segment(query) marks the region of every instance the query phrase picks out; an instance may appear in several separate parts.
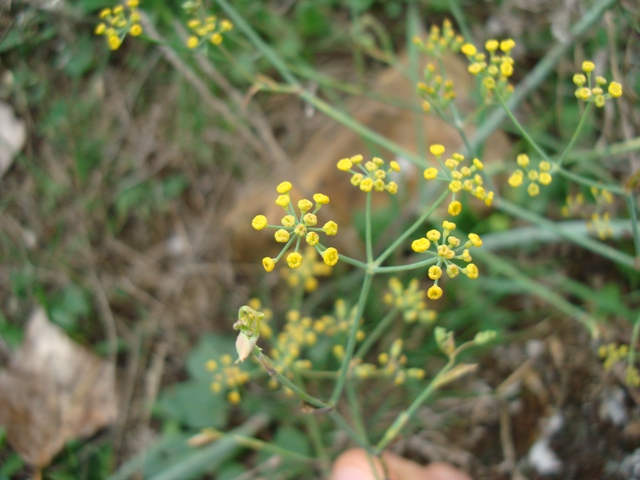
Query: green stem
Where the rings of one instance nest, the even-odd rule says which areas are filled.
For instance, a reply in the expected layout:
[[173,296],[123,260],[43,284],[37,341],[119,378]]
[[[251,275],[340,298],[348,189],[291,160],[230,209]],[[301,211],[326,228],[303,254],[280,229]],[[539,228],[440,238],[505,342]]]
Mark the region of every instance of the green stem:
[[362,415],[360,410],[359,403],[355,389],[355,382],[347,382],[345,388],[347,396],[347,399],[354,423],[355,423],[355,428],[360,437],[364,439],[369,444],[364,423]]
[[499,93],[495,91],[495,96],[498,100],[506,114],[520,133],[526,140],[542,158],[550,162],[552,162],[547,155],[537,143],[529,134],[527,131],[520,123],[506,104]]
[[496,198],[494,203],[498,209],[546,229],[554,232],[559,236],[568,240],[575,244],[618,263],[635,270],[639,269],[633,257],[603,243],[584,236],[575,235],[570,231],[558,227],[556,223],[518,206],[502,198]]
[[292,390],[300,398],[304,401],[316,407],[328,409],[332,408],[334,402],[328,403],[310,395],[299,387],[286,377],[280,373],[274,368],[273,363],[270,358],[263,354],[262,349],[256,346],[253,352],[254,356],[270,375],[278,380],[282,384]]
[[485,264],[489,265],[491,269],[504,275],[510,278],[522,287],[532,295],[537,297],[551,305],[563,313],[575,319],[587,329],[593,338],[597,338],[599,334],[597,327],[597,320],[581,309],[570,303],[554,291],[519,271],[514,265],[498,256],[481,249],[474,252],[474,257],[482,259]]
[[369,334],[364,342],[360,346],[353,358],[363,359],[373,345],[387,328],[389,327],[399,312],[399,308],[395,307],[390,311],[388,312],[382,320],[378,323],[373,331]]
[[[233,433],[221,433],[221,436],[229,439],[241,446],[252,449],[256,451],[265,452],[291,459],[292,460],[298,460],[306,462],[313,462],[317,461],[316,459],[276,445],[272,443],[259,440],[255,438]],[[307,415],[305,418],[311,417]]]
[[452,355],[448,362],[430,382],[424,390],[418,395],[407,409],[399,414],[391,426],[386,431],[381,439],[375,447],[376,453],[381,453],[387,446],[400,432],[416,411],[433,393],[436,390],[439,379],[450,370],[455,364],[455,356]]
[[351,326],[343,360],[341,365],[339,377],[335,385],[334,390],[330,399],[330,404],[335,405],[340,397],[349,369],[356,342],[356,337],[359,325],[359,319],[362,317],[372,282],[373,274],[366,272],[364,277],[357,308],[353,323]]
[[562,176],[566,178],[574,181],[585,186],[598,188],[600,190],[607,190],[615,194],[622,195],[626,195],[625,190],[617,185],[609,184],[605,185],[600,182],[589,179],[569,171],[564,168],[560,167],[557,171]]
[[365,236],[366,256],[367,264],[371,265],[373,261],[373,256],[372,243],[373,245],[372,236],[371,209],[371,201],[372,193],[367,191],[366,196],[365,219]]
[[340,413],[335,410],[332,410],[329,415],[336,424],[357,444],[370,454],[375,455],[375,451],[366,439],[361,437],[349,424]]
[[572,137],[563,152],[560,156],[557,161],[557,166],[561,166],[565,160],[568,154],[573,148],[586,122],[588,115],[591,111],[593,104],[588,102],[583,112],[582,116],[576,129]]
[[262,53],[271,63],[289,85],[293,87],[300,87],[298,80],[293,76],[287,66],[281,59],[261,38],[249,24],[245,21],[243,16],[236,11],[226,0],[215,0],[229,17],[234,24],[241,31],[245,34],[248,38]]
[[[303,415],[303,419],[309,436],[316,452],[317,457],[320,459],[324,476],[328,478],[330,474],[329,468],[330,462],[326,449],[323,442],[321,433],[317,418],[315,415]],[[297,382],[303,385],[303,381],[299,372],[294,370],[294,374]]]
[[631,221],[634,243],[636,259],[640,258],[640,237],[638,223],[638,218],[636,206],[634,197],[633,193],[626,193],[626,200]]

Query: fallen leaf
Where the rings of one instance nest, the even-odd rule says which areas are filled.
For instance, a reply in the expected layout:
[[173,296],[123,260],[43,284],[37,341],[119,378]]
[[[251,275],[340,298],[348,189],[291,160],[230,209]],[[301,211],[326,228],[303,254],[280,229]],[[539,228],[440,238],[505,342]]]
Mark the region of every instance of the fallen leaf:
[[0,178],[2,178],[11,165],[16,154],[23,148],[26,138],[26,127],[23,121],[15,117],[12,107],[3,102],[0,102]]
[[63,330],[49,321],[44,311],[40,308],[29,319],[24,343],[12,356],[8,368],[0,372],[0,423],[6,428],[8,441],[26,462],[39,469],[45,467],[68,441],[75,438],[89,436],[114,421],[117,413],[114,366],[69,339]]

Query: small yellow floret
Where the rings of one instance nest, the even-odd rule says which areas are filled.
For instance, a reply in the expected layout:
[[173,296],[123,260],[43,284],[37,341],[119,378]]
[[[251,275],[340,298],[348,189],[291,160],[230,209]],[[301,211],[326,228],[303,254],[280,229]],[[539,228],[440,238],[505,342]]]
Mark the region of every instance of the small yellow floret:
[[474,45],[470,43],[465,43],[461,48],[461,52],[467,56],[474,56],[477,52],[477,51]]
[[284,181],[279,184],[276,189],[277,193],[281,194],[285,194],[289,192],[292,188],[292,184],[288,181]]
[[143,30],[141,26],[142,25],[135,23],[137,24],[134,24],[130,27],[129,32],[132,36],[139,36],[142,34]]
[[469,263],[466,268],[464,268],[462,272],[466,274],[468,278],[473,279],[477,279],[479,275],[479,273],[478,269],[476,265],[472,263]]
[[523,180],[523,175],[521,171],[517,170],[509,177],[508,182],[511,187],[516,188],[518,187],[522,184]]
[[221,44],[223,40],[223,36],[219,33],[214,33],[216,34],[211,35],[210,40],[211,43],[215,45],[219,45]]
[[526,167],[528,166],[530,161],[529,158],[526,154],[519,154],[516,159],[517,160],[517,164],[522,167]]
[[506,53],[510,52],[515,46],[515,42],[511,39],[507,39],[500,42],[500,50],[501,50]]
[[348,171],[352,168],[353,164],[351,160],[347,158],[346,158],[339,160],[337,164],[337,168],[342,171]]
[[235,390],[228,393],[227,398],[229,402],[230,403],[234,405],[239,404],[241,400],[240,394],[236,391]]
[[337,251],[334,247],[330,247],[322,253],[323,260],[325,264],[329,266],[335,266],[339,259],[339,255]]
[[275,266],[275,263],[273,259],[269,257],[265,257],[262,261],[263,266],[267,272],[272,272]]
[[539,174],[539,178],[538,180],[541,184],[545,185],[549,185],[552,181],[552,175],[547,172],[542,172]]
[[538,184],[534,183],[530,183],[527,189],[528,194],[533,197],[538,195],[540,190]]
[[313,204],[310,200],[306,199],[302,199],[298,201],[298,207],[301,212],[306,212],[312,209],[313,208]]
[[462,206],[460,202],[456,200],[451,202],[448,207],[448,213],[453,216],[456,216],[460,214],[462,210]]
[[333,236],[337,234],[338,230],[338,225],[333,221],[328,221],[323,227],[322,229],[326,235],[331,236]]
[[224,19],[226,20],[222,20],[220,24],[221,30],[224,32],[229,31],[233,29],[233,25],[231,21]]
[[328,196],[325,195],[320,193],[313,194],[313,198],[316,203],[317,204],[322,205],[329,204],[330,200]]
[[106,25],[103,23],[101,23],[97,25],[94,31],[94,32],[96,35],[100,35],[104,34],[106,30]]
[[499,42],[498,41],[494,39],[489,39],[485,44],[485,49],[490,52],[493,52],[497,50],[499,46]]
[[436,178],[438,173],[437,169],[433,167],[431,167],[424,170],[424,178],[427,180],[432,180]]
[[576,90],[575,95],[578,98],[584,101],[588,100],[590,98],[592,94],[591,89],[587,88],[588,87],[583,87]]
[[476,247],[481,247],[482,245],[482,241],[478,234],[472,233],[471,232],[468,236],[469,239],[472,244]]
[[439,279],[442,275],[442,269],[438,266],[434,265],[430,267],[428,271],[428,275],[430,279],[435,280]]
[[315,232],[308,232],[306,236],[306,240],[307,244],[313,247],[319,243],[319,235]]
[[108,45],[111,50],[117,50],[120,46],[122,42],[118,35],[109,35],[107,42],[108,40]]
[[373,181],[372,179],[367,177],[362,180],[359,185],[360,190],[364,192],[370,192],[373,188]]
[[613,98],[617,98],[621,96],[623,92],[621,84],[617,82],[611,82],[608,87],[608,92]]
[[426,234],[427,239],[433,242],[437,242],[440,238],[442,234],[437,230],[433,229],[429,231]]
[[288,207],[290,203],[290,198],[288,194],[282,194],[277,197],[276,202],[275,200],[276,205],[280,206],[286,209],[287,205]]
[[443,292],[441,288],[436,285],[434,285],[428,289],[427,294],[428,298],[432,300],[436,300],[442,297]]
[[413,241],[411,246],[412,250],[413,250],[418,253],[422,253],[428,250],[430,246],[430,241],[424,237]]
[[264,215],[257,215],[252,221],[252,227],[257,230],[261,230],[265,228],[268,224],[267,219]]
[[452,231],[456,229],[456,224],[452,222],[447,221],[443,221],[442,226],[443,229],[446,230]]
[[389,165],[391,169],[392,170],[396,172],[400,172],[401,168],[400,169],[400,164],[396,161],[391,161]]
[[280,243],[284,243],[288,242],[290,238],[290,234],[287,230],[281,229],[280,229],[275,232],[274,236],[276,241]]
[[437,144],[432,144],[429,149],[432,154],[437,157],[438,157],[444,153],[445,149],[443,145]]
[[196,48],[198,46],[199,42],[199,41],[198,37],[194,36],[190,36],[186,42],[187,48],[192,49]]
[[287,257],[287,264],[288,264],[290,268],[294,269],[300,267],[302,263],[302,256],[300,253],[296,252],[291,252]]
[[582,64],[581,68],[586,74],[590,73],[595,69],[595,65],[593,62],[589,61],[584,61]]

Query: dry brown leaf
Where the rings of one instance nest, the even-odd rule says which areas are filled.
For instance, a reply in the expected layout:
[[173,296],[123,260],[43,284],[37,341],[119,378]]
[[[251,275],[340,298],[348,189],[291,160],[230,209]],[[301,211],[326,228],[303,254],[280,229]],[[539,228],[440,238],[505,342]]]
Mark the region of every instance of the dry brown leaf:
[[11,165],[16,154],[23,148],[26,138],[26,127],[23,121],[15,117],[12,107],[3,102],[0,102],[0,179]]
[[40,308],[29,319],[24,343],[14,354],[7,369],[0,371],[0,422],[7,430],[8,441],[26,462],[40,469],[48,465],[65,443],[74,438],[89,436],[114,421],[117,413],[114,366],[73,342],[59,327],[50,323],[44,311]]

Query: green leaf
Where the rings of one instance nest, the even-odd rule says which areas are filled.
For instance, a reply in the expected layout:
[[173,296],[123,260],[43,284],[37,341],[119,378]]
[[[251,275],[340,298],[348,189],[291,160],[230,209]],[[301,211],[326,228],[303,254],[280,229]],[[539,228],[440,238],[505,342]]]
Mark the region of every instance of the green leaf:
[[174,386],[164,391],[160,397],[156,406],[157,413],[162,416],[174,419],[186,426],[199,429],[207,427],[220,428],[226,424],[229,405],[223,397],[212,392],[209,387],[209,382],[189,381]]
[[307,435],[294,426],[284,425],[279,427],[274,438],[274,443],[278,446],[297,453],[310,456],[311,452],[307,437]]

